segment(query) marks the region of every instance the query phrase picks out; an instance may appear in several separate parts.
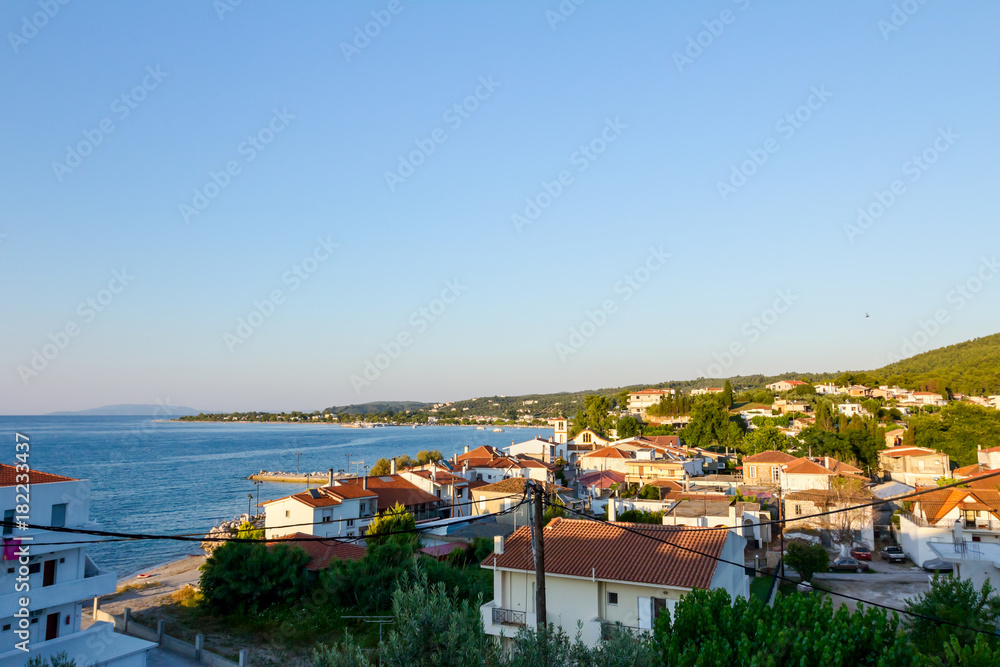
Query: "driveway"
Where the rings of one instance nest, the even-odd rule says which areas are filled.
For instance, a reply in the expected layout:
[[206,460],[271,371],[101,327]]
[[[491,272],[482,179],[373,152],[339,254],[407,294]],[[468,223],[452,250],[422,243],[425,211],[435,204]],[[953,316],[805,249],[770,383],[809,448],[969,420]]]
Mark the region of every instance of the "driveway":
[[[928,591],[930,587],[927,573],[922,572],[916,573],[903,573],[896,575],[827,573],[814,575],[816,585],[836,593],[841,593],[901,610],[905,608],[907,599]],[[835,606],[844,605],[853,613],[859,604],[856,600],[849,599],[835,595],[830,595]],[[826,592],[816,592],[820,595],[828,595]]]

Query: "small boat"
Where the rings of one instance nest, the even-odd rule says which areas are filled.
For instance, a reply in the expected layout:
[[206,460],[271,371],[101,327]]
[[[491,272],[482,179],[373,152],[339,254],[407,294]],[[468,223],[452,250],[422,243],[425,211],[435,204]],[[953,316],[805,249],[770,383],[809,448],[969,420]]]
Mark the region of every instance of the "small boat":
[[479,426],[478,425],[477,430],[485,430],[485,427],[481,426]]
[[495,433],[502,433],[504,429],[500,428],[494,428],[493,431]]

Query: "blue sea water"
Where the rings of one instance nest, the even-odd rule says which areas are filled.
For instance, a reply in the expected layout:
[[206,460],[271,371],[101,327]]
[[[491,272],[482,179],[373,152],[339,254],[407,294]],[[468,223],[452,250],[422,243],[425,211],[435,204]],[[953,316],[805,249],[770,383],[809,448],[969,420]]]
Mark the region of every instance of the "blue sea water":
[[[248,511],[248,493],[257,503],[257,489],[246,477],[261,470],[296,471],[296,453],[301,453],[298,463],[301,472],[347,469],[349,453],[353,472],[359,460],[371,467],[378,458],[403,455],[415,456],[419,450],[437,449],[447,456],[486,444],[501,447],[539,435],[548,438],[552,429],[506,429],[501,434],[472,427],[434,426],[355,429],[323,424],[248,424],[159,422],[150,417],[89,417],[0,416],[0,462],[14,463],[16,432],[30,437],[30,465],[33,469],[92,481],[91,516],[107,531],[163,534],[206,533],[213,525]],[[90,544],[88,552],[100,566],[124,576],[191,554],[201,553],[198,544],[163,540],[145,540]],[[259,489],[260,502],[304,490],[304,484],[262,483]]]

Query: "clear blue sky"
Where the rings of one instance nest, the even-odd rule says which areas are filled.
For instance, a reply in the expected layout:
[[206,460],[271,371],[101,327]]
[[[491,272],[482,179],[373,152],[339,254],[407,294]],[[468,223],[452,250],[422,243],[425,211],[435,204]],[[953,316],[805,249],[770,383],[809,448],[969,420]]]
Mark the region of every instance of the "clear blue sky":
[[[0,413],[20,414],[162,400],[206,410],[303,409],[382,399],[446,400],[485,395],[580,389],[717,375],[874,368],[899,355],[997,332],[1000,283],[981,262],[997,253],[999,8],[991,2],[926,2],[893,31],[893,3],[587,2],[557,23],[558,2],[401,2],[391,15],[388,2],[245,2],[222,15],[211,2],[71,2],[46,18],[37,0],[10,0],[0,5],[0,89],[6,93],[0,112],[0,340]],[[276,289],[284,299],[246,340],[225,337]],[[388,185],[386,174],[433,136],[438,141],[411,174]],[[768,159],[723,196],[719,186],[752,154]],[[859,209],[877,204],[895,198],[878,219],[848,239]],[[194,197],[230,162],[237,171],[211,200]],[[548,206],[518,231],[511,215],[525,215],[526,197]],[[604,325],[570,335],[609,300]],[[375,355],[401,335],[410,342],[393,360]],[[360,383],[367,359],[385,366],[369,385]],[[376,36],[345,49],[374,17],[387,24],[367,27]],[[305,282],[285,272],[302,263],[315,270]],[[448,281],[458,281],[458,296],[436,304]],[[631,294],[624,276],[649,279]],[[332,255],[317,245],[318,237],[339,245]],[[433,322],[418,313],[423,306],[440,312]],[[768,311],[789,290],[791,305]],[[953,292],[972,279],[970,299]],[[926,151],[933,164],[907,163]],[[83,142],[79,163],[66,150]],[[651,246],[671,256],[650,261]],[[85,303],[104,298],[101,313]]]

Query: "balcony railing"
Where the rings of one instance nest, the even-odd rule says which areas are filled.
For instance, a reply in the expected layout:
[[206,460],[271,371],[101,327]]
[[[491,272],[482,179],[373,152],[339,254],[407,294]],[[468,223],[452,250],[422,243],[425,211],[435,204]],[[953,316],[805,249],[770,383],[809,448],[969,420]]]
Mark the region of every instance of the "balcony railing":
[[611,639],[616,628],[620,628],[628,631],[632,634],[636,634],[642,632],[647,632],[649,631],[637,626],[630,626],[617,623],[606,622],[602,621],[601,624],[601,639],[606,641]]
[[526,612],[500,608],[493,608],[492,612],[493,616],[493,623],[496,624],[522,626],[526,625]]

